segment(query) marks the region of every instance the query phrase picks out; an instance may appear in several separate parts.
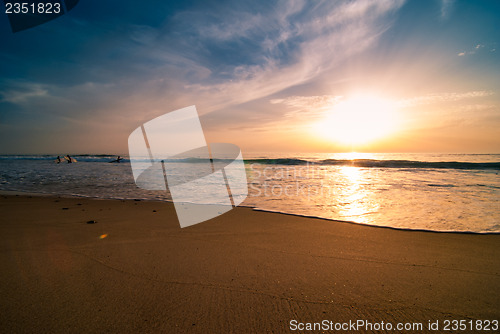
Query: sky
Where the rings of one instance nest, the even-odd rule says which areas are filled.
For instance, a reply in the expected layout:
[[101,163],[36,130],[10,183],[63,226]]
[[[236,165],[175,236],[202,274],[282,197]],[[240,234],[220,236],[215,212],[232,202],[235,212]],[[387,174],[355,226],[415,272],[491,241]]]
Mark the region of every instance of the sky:
[[196,104],[207,142],[226,142],[239,145],[244,152],[419,152],[500,153],[500,1],[410,1],[208,1],[109,1],[81,0],[73,10],[53,21],[12,34],[6,14],[0,13],[0,154],[76,154],[93,153],[126,154],[128,135],[143,123],[168,112]]

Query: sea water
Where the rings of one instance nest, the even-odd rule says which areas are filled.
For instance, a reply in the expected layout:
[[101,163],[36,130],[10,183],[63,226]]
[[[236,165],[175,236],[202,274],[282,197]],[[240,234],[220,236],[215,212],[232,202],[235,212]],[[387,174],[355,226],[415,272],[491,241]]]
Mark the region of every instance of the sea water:
[[[418,229],[438,231],[463,231],[480,233],[500,232],[500,154],[324,154],[283,154],[269,153],[247,154],[243,151],[248,181],[248,196],[243,204],[261,210],[272,211],[405,229]],[[0,155],[0,190],[4,190],[101,198],[159,200],[170,200],[166,191],[150,191],[137,188],[133,178],[130,163],[127,157],[120,163],[108,163],[117,156],[105,155],[75,155],[77,163],[55,163],[55,157],[46,155]]]

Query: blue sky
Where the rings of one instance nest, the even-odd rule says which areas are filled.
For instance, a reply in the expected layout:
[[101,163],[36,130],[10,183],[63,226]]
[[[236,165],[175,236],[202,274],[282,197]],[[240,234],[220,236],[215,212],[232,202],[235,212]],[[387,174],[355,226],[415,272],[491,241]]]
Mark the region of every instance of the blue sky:
[[170,111],[196,104],[209,142],[230,142],[240,145],[244,151],[343,151],[351,149],[333,141],[311,135],[311,125],[334,113],[337,104],[357,94],[374,95],[395,102],[401,120],[398,131],[380,142],[367,144],[360,150],[409,152],[433,151],[499,152],[500,97],[500,1],[276,1],[175,1],[98,1],[82,0],[73,10],[60,18],[28,30],[12,34],[6,15],[0,15],[1,48],[0,53],[0,153],[127,153],[127,136],[143,122]]

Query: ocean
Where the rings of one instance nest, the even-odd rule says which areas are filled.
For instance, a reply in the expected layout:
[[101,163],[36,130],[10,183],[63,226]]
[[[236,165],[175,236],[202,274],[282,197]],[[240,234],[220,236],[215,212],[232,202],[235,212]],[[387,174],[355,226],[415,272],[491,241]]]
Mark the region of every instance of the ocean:
[[[243,153],[247,174],[249,194],[243,205],[262,210],[404,229],[482,233],[500,232],[500,154],[377,154],[373,153],[295,154],[257,153],[247,154]],[[147,191],[136,187],[128,156],[120,163],[109,163],[116,155],[86,155],[73,155],[77,162],[56,164],[53,155],[0,155],[0,190],[109,199],[137,199],[157,201],[170,200],[165,191]]]

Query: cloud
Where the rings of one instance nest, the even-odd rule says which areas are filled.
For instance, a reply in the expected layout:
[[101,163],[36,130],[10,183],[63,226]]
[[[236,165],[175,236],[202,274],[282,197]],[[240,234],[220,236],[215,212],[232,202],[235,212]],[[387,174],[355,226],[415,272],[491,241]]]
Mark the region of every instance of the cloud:
[[298,109],[313,108],[323,108],[326,106],[330,106],[338,103],[342,96],[324,95],[319,96],[291,96],[286,98],[280,99],[274,99],[270,100],[270,104],[284,104],[290,107]]
[[[485,45],[483,44],[477,44],[472,48],[466,51],[459,52],[457,55],[459,56],[472,55],[476,54],[479,50],[485,48]],[[495,51],[494,48],[493,50],[489,50],[491,51]]]
[[490,111],[494,111],[496,106],[492,104],[470,104],[472,105],[467,105],[459,106],[457,109],[457,111],[464,112],[475,112]]
[[[318,2],[313,4],[301,1],[291,2],[281,2],[264,12],[255,13],[247,8],[243,10],[226,9],[211,15],[208,19],[200,13],[189,12],[189,28],[184,27],[188,14],[182,12],[175,17],[180,29],[186,29],[188,36],[197,36],[188,40],[196,41],[200,44],[182,55],[204,66],[210,74],[203,79],[186,83],[185,87],[210,101],[212,110],[246,102],[270,95],[296,85],[304,83],[333,68],[347,58],[363,51],[372,46],[390,25],[389,15],[402,5],[403,1],[371,1],[360,0],[352,2]],[[206,18],[200,22],[196,19],[202,16]],[[200,53],[191,53],[199,49]]]
[[[329,110],[345,98],[339,95],[322,95],[320,96],[292,96],[284,98],[270,100],[270,104],[282,104],[292,111],[287,115],[292,115],[299,112],[303,113],[305,112],[314,115],[320,115],[325,111]],[[396,100],[393,101],[395,106],[399,108],[403,108],[419,106],[447,102],[455,102],[467,99],[482,98],[494,95],[492,91],[471,91],[463,93],[449,93],[431,94]],[[492,105],[478,104],[473,105],[463,106],[462,110],[482,110],[493,107]]]
[[0,90],[1,97],[0,102],[8,102],[14,104],[23,104],[28,103],[30,99],[44,97],[48,96],[48,92],[47,88],[40,84],[21,81],[6,81],[8,82],[3,82],[1,86],[8,87]]
[[342,100],[343,96],[325,95],[319,96],[292,96],[281,99],[274,99],[270,100],[270,104],[284,104],[289,110],[284,115],[284,117],[292,118],[298,115],[303,116],[307,115],[308,118],[316,118],[322,116],[324,112],[330,109]]
[[450,93],[430,94],[411,98],[399,100],[397,105],[400,107],[411,107],[423,105],[427,105],[436,103],[449,102],[455,102],[467,99],[486,97],[494,95],[494,93],[490,91],[469,91],[471,92],[459,93]]
[[130,38],[134,41],[140,44],[147,45],[149,45],[155,41],[158,37],[158,31],[155,29],[149,26],[145,25],[132,25],[131,27]]
[[449,16],[453,8],[454,0],[441,0],[441,16],[440,14],[441,19],[447,19]]

